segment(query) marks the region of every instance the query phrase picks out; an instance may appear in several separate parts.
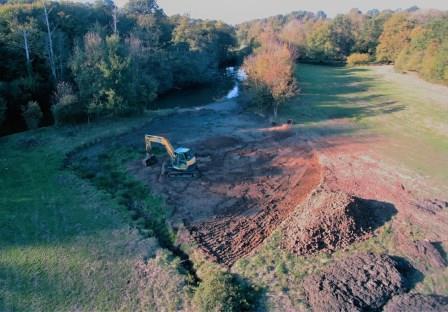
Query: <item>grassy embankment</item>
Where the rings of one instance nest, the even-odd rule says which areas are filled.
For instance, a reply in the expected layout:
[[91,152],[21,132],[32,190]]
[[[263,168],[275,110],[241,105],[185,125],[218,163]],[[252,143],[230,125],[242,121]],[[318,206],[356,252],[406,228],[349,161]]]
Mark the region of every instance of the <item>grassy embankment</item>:
[[[149,120],[150,115],[138,118],[103,122],[71,128],[46,128],[6,137],[0,139],[0,311],[9,311],[117,310],[122,309],[134,309],[145,304],[154,306],[157,301],[163,300],[163,292],[174,291],[163,280],[158,283],[167,289],[144,294],[139,289],[139,278],[135,270],[135,265],[145,257],[154,255],[159,248],[157,242],[151,238],[146,239],[134,229],[131,216],[125,207],[112,197],[109,192],[103,191],[87,180],[81,178],[68,169],[62,169],[65,156],[75,148],[95,139],[120,133]],[[155,209],[160,208],[160,202],[156,199],[151,203]],[[158,274],[165,274],[166,279],[170,274],[160,269]],[[174,272],[170,279],[180,280]]]
[[[425,89],[405,82],[397,81],[390,81],[381,68],[362,67],[358,68],[330,67],[311,65],[299,65],[297,75],[302,90],[300,96],[283,107],[280,111],[280,119],[294,118],[301,131],[328,136],[346,136],[355,138],[359,136],[377,136],[384,138],[375,143],[379,153],[392,163],[429,177],[430,182],[442,187],[448,183],[448,171],[444,169],[448,161],[448,130],[446,126],[448,111],[446,104],[437,97],[425,93]],[[304,276],[323,267],[327,263],[355,252],[364,251],[395,253],[391,226],[389,221],[379,232],[377,236],[367,241],[353,245],[348,251],[342,251],[329,255],[323,254],[308,258],[298,257],[279,248],[282,233],[276,232],[255,255],[238,261],[234,270],[256,285],[268,289],[267,298],[267,305],[274,309],[285,309],[291,306],[305,308],[305,299],[300,283]],[[448,269],[442,274],[429,275],[417,287],[418,291],[441,294],[448,292]],[[336,119],[343,119],[348,122],[338,123]]]

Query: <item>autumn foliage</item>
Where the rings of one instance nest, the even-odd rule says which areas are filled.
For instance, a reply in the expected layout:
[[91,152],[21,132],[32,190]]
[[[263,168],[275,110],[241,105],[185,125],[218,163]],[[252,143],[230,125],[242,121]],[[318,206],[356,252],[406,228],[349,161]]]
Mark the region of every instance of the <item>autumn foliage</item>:
[[370,60],[370,55],[366,53],[352,53],[347,59],[347,65],[350,66],[355,66],[368,64]]
[[274,119],[276,117],[279,105],[296,93],[298,89],[296,81],[294,77],[295,63],[295,55],[294,50],[285,43],[279,41],[269,34],[265,34],[261,41],[262,45],[251,55],[245,59],[243,67],[248,77],[248,88],[255,92],[264,99],[262,105],[265,106],[273,108]]

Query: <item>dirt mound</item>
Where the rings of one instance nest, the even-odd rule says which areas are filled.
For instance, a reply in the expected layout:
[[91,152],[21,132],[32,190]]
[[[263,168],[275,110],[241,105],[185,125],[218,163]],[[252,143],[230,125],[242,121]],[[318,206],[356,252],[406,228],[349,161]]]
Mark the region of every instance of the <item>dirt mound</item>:
[[346,247],[354,242],[366,239],[372,236],[373,229],[383,223],[375,217],[374,211],[382,206],[385,211],[384,215],[388,214],[390,216],[393,212],[393,207],[387,208],[389,204],[358,198],[342,192],[333,192],[320,188],[313,193],[308,200],[300,207],[296,211],[287,224],[284,233],[284,237],[283,246],[288,249],[299,255],[307,255],[322,251],[323,252],[332,252],[338,249]]
[[[226,211],[232,211],[233,215],[224,217],[218,216],[214,220],[203,222],[189,227],[192,238],[197,242],[201,251],[211,260],[229,266],[241,257],[249,253],[263,242],[292,212],[320,182],[320,166],[316,156],[310,155],[300,161],[300,157],[294,158],[296,172],[292,171],[287,176],[277,177],[258,177],[252,181],[248,180],[241,185],[234,185],[226,189],[235,197],[227,200]],[[281,161],[286,161],[284,157]]]
[[387,255],[377,255],[369,253],[356,255],[335,263],[331,265],[321,273],[309,276],[304,281],[303,285],[308,300],[314,311],[361,311],[379,309],[393,296],[402,293],[406,288],[406,282],[402,273],[401,264],[394,259]]
[[446,261],[436,246],[436,243],[424,240],[412,240],[410,239],[402,233],[398,231],[397,238],[397,246],[408,258],[413,259],[416,265],[420,270],[424,271],[428,270],[428,266],[435,269],[441,269],[446,267],[447,265]]
[[435,295],[411,294],[406,294],[394,297],[384,308],[384,312],[419,312],[423,311],[428,312],[439,312],[448,311],[448,297]]

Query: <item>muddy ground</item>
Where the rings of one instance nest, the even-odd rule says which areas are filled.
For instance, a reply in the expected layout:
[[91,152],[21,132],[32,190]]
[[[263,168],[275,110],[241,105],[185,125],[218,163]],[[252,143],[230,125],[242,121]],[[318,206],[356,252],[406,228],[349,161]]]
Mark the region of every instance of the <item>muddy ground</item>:
[[[252,252],[281,224],[286,220],[287,233],[301,235],[300,224],[294,221],[293,211],[298,219],[306,206],[317,199],[315,189],[322,188],[328,193],[341,193],[369,204],[358,205],[357,212],[334,209],[338,213],[352,213],[347,222],[328,222],[326,231],[343,243],[329,243],[330,248],[316,248],[330,252],[374,235],[374,231],[393,218],[396,227],[412,224],[425,228],[425,239],[432,242],[439,242],[448,237],[447,202],[436,198],[441,195],[428,188],[417,178],[405,175],[383,163],[373,148],[376,138],[360,136],[356,139],[346,136],[330,135],[325,131],[301,131],[300,127],[287,125],[271,126],[267,120],[250,113],[241,112],[233,102],[211,105],[202,110],[190,110],[156,119],[145,128],[146,133],[167,136],[175,146],[191,146],[197,155],[202,176],[198,178],[169,178],[161,175],[161,165],[166,158],[162,156],[158,164],[150,168],[144,168],[139,160],[129,165],[130,171],[149,186],[150,191],[162,195],[174,210],[171,223],[185,225],[190,238],[208,259],[229,267],[238,259]],[[319,215],[328,214],[325,205],[309,216],[319,225]],[[301,237],[288,236],[286,240],[304,241],[304,245],[311,245],[309,236]],[[409,251],[408,243],[401,238],[397,243],[404,253]],[[332,129],[348,126],[343,121],[339,120],[327,126]],[[351,223],[365,226],[362,230],[354,230],[346,225]],[[297,245],[285,243],[292,251],[301,249]],[[363,220],[370,216],[370,221]]]
[[[280,248],[284,248],[300,256],[307,256],[322,252],[329,253],[349,247],[353,243],[371,238],[388,222],[394,230],[394,252],[411,260],[413,266],[422,272],[435,272],[446,268],[446,255],[443,247],[448,236],[448,206],[443,193],[430,187],[419,177],[390,166],[376,153],[375,144],[381,137],[342,135],[340,130],[349,128],[352,124],[343,120],[329,121],[320,129],[306,129],[298,125],[285,124],[273,126],[265,118],[243,111],[233,101],[211,104],[199,109],[187,109],[155,118],[142,127],[118,137],[107,139],[82,151],[82,157],[96,156],[119,147],[127,146],[144,151],[144,134],[166,136],[176,147],[183,146],[192,148],[196,155],[201,176],[194,178],[167,177],[161,174],[163,165],[168,159],[166,153],[159,153],[157,165],[147,168],[140,159],[126,164],[129,172],[143,182],[154,195],[162,196],[173,212],[169,220],[173,227],[181,230],[178,236],[197,247],[205,258],[229,268],[239,259],[254,252],[275,229],[282,228],[283,238]],[[365,270],[342,262],[340,270]],[[376,305],[382,306],[395,292],[379,298]],[[347,307],[356,299],[348,296],[340,304]],[[332,300],[333,292],[329,290],[319,300]],[[347,284],[351,277],[341,276],[341,284]],[[385,274],[378,283],[389,283]],[[366,275],[366,280],[378,278]]]
[[190,237],[207,258],[223,265],[230,266],[237,260],[251,252],[263,242],[321,182],[321,167],[317,156],[307,141],[302,138],[289,126],[271,127],[267,121],[252,114],[213,107],[199,111],[193,111],[167,116],[156,120],[148,125],[147,133],[166,136],[177,146],[186,146],[192,148],[196,153],[201,174],[200,178],[172,178],[161,175],[162,164],[165,159],[161,157],[157,165],[150,168],[143,168],[141,162],[137,161],[130,166],[131,171],[147,184],[151,191],[164,196],[168,205],[175,208],[171,223],[185,225]]

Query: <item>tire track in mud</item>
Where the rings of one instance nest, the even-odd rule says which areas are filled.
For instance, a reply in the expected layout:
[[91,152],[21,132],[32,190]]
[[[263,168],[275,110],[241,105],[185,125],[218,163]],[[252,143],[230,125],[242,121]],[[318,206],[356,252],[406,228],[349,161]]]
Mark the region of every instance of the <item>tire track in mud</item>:
[[[321,182],[321,169],[317,155],[311,151],[307,151],[298,158],[293,151],[290,155],[283,155],[273,161],[275,163],[281,163],[289,173],[275,179],[268,176],[261,178],[258,182],[251,181],[250,184],[256,184],[257,200],[237,200],[234,211],[242,210],[245,205],[249,211],[257,210],[253,213],[235,213],[229,216],[217,217],[213,220],[188,226],[191,236],[197,243],[201,251],[208,259],[226,266],[231,266],[240,258],[249,254],[261,244],[294,210]],[[304,152],[298,149],[297,153]]]

